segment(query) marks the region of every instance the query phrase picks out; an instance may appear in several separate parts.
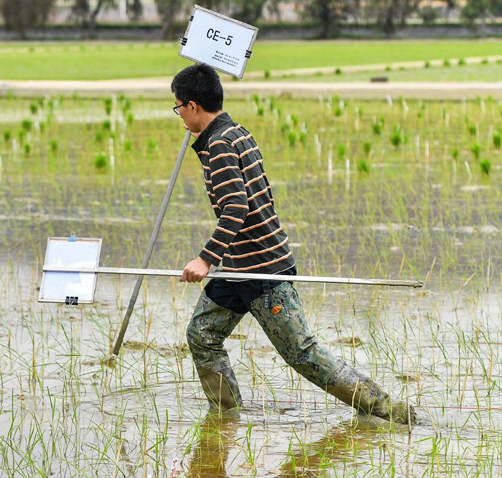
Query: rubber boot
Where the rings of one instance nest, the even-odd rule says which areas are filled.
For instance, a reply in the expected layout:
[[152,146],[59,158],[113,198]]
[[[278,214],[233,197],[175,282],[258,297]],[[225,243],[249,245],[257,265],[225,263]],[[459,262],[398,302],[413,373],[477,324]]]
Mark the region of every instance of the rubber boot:
[[357,410],[400,423],[408,423],[408,416],[413,421],[415,413],[402,402],[392,402],[391,398],[376,384],[367,377],[348,365],[341,359],[332,355],[327,349],[318,345],[316,337],[310,332],[298,294],[290,283],[284,282],[270,291],[268,300],[265,294],[252,302],[251,311],[283,359],[299,373],[316,385]]
[[204,391],[209,401],[211,408],[217,408],[222,411],[241,406],[242,401],[237,380],[231,366],[227,352],[223,347],[224,340],[229,336],[244,314],[239,314],[219,306],[209,299],[203,290],[186,332],[188,344]]
[[221,368],[219,372],[203,367],[197,367],[197,371],[200,379],[203,390],[209,402],[211,409],[217,409],[223,411],[242,406],[242,400],[235,374],[231,368],[227,369]]
[[415,419],[415,413],[412,406],[407,406],[403,401],[393,401],[389,395],[381,390],[379,386],[369,378],[356,370],[347,364],[343,360],[336,358],[336,365],[333,372],[326,385],[326,391],[339,399],[345,403],[352,406],[358,411],[377,416],[390,421],[403,424],[414,423]]

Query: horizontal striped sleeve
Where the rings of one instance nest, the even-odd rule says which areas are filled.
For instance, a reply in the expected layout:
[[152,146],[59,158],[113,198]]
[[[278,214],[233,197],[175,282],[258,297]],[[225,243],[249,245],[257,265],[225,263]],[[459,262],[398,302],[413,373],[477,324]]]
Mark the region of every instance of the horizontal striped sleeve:
[[[239,169],[239,166],[226,166],[226,167],[218,169],[215,171],[211,173],[211,177],[218,174],[228,170],[229,169]],[[207,169],[210,170],[209,166]]]
[[242,153],[240,154],[240,158],[242,158],[251,153],[254,151],[258,151],[258,146],[257,146],[250,148]]
[[229,219],[229,220],[237,222],[241,224],[244,224],[244,220],[230,216],[222,214],[220,217],[220,218],[225,219]]
[[[224,187],[233,182],[243,182],[243,179],[241,178],[233,178],[213,186],[213,190],[216,190],[222,187]],[[212,185],[212,181],[205,181],[207,182]]]
[[247,187],[255,182],[260,180],[261,179],[267,175],[264,173],[260,174],[262,175],[257,176],[250,180],[246,183],[245,182],[245,187]]
[[241,229],[241,233],[247,232],[251,230],[255,229],[269,223],[270,222],[277,218],[277,215],[274,215],[263,221],[259,223],[249,227]]
[[248,200],[249,202],[256,198],[257,197],[266,193],[267,193],[269,188],[264,188],[248,198]]
[[[210,255],[210,256],[218,261],[218,263],[220,262],[222,258],[211,251],[205,247],[204,246],[203,252]],[[208,262],[213,262],[211,261],[210,261]]]
[[211,163],[220,159],[229,157],[238,158],[238,154],[232,153],[223,153],[211,158],[210,156],[209,163]]
[[226,271],[262,273],[280,273],[294,266],[295,262],[289,246],[288,236],[281,226],[277,213],[269,182],[264,169],[264,160],[253,136],[245,127],[233,121],[227,113],[222,113],[215,118],[194,143],[194,150],[198,153],[203,169],[203,173],[206,189],[217,220],[213,233],[199,254],[202,258]]
[[209,149],[210,149],[214,146],[220,144],[225,144],[225,141],[223,140],[217,140],[209,144]]
[[199,255],[213,265],[217,266],[223,257],[228,247],[243,225],[248,212],[248,206],[247,195],[242,174],[239,165],[239,157],[237,149],[231,144],[230,140],[223,139],[216,135],[209,142],[209,150],[210,154],[208,162],[212,184],[212,189],[215,201],[222,211],[215,229],[211,237]]
[[271,207],[273,203],[269,202],[265,204],[264,204],[258,208],[254,210],[253,211],[248,213],[248,216],[251,216],[260,213],[260,212],[268,207]]
[[245,136],[241,136],[234,140],[231,144],[233,146],[234,146],[238,143],[245,140],[251,139],[252,137],[251,133],[249,133],[249,134]]
[[216,229],[218,231],[220,231],[226,234],[233,236],[237,235],[237,233],[223,228],[224,227],[217,226]]
[[245,173],[247,171],[251,169],[257,165],[262,163],[264,161],[261,159],[259,159],[250,164],[241,170],[241,173]]
[[249,209],[248,205],[244,204],[227,204],[226,207],[228,208],[230,207],[234,207],[244,209],[248,211]]
[[210,239],[211,241],[224,247],[225,249],[229,247],[228,245],[211,237]]
[[221,137],[223,137],[231,131],[236,130],[234,129],[238,129],[242,126],[239,124],[232,126],[228,128],[224,131],[221,133]]

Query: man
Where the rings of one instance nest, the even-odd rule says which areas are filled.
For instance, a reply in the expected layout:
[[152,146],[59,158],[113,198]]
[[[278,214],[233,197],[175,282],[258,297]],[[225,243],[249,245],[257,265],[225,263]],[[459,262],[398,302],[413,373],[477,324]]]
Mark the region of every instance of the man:
[[[296,275],[294,259],[288,244],[287,235],[281,227],[259,149],[251,134],[222,111],[223,101],[223,90],[216,71],[207,65],[194,65],[186,68],[176,75],[171,85],[176,105],[173,109],[183,119],[185,127],[197,138],[192,146],[201,161],[208,196],[218,220],[214,232],[198,257],[187,264],[181,277],[181,281],[200,282],[207,274],[211,265],[218,266],[221,262],[223,271]],[[217,279],[209,281],[201,295],[187,330],[187,338],[202,386],[211,406],[223,410],[241,406],[242,401],[238,385],[223,343],[237,325],[245,313],[250,312],[258,321],[266,334],[285,361],[314,384],[358,410],[401,423],[413,421],[414,410],[402,402],[393,402],[375,383],[317,344],[317,339],[309,330],[299,297],[291,282],[269,281],[233,281]]]

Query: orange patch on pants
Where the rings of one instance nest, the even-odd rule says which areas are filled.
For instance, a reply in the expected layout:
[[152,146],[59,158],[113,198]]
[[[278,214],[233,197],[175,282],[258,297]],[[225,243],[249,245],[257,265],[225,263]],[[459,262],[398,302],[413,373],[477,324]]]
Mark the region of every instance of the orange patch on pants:
[[273,307],[272,307],[271,311],[273,315],[275,315],[279,313],[282,309],[282,306],[278,305]]

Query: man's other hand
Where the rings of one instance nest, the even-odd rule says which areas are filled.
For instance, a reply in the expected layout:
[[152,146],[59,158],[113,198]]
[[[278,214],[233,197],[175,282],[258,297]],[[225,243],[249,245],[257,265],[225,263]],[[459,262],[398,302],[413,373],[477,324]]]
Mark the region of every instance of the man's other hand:
[[186,265],[181,276],[180,281],[183,282],[190,282],[188,283],[201,282],[205,278],[209,271],[210,267],[210,263],[209,263],[200,257],[198,257]]

